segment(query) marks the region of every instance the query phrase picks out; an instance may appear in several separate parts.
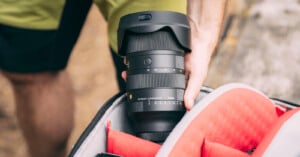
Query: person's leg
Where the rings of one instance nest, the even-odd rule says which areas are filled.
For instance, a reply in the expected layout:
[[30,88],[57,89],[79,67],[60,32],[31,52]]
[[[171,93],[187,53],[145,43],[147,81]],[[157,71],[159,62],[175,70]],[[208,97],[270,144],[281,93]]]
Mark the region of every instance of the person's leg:
[[73,126],[73,114],[74,110],[73,93],[71,87],[71,83],[67,74],[64,70],[59,72],[50,72],[30,74],[23,74],[6,72],[2,72],[11,82],[15,96],[17,117],[24,136],[29,148],[29,152],[32,157],[62,157],[66,155],[66,149],[67,141]]

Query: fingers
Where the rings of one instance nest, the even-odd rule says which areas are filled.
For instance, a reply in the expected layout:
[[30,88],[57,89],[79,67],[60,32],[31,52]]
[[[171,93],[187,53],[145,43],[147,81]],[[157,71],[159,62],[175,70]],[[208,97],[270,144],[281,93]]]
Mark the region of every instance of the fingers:
[[126,81],[127,75],[126,71],[122,71],[121,76],[123,79],[124,80]]
[[185,56],[185,65],[186,71],[187,85],[184,96],[184,103],[187,110],[190,110],[194,104],[195,99],[196,99],[200,92],[204,79],[206,78],[208,66],[210,58],[205,51],[201,53],[196,53],[198,52],[202,52],[197,49],[195,49],[199,51],[195,51]]
[[199,93],[202,86],[203,80],[203,75],[195,73],[190,73],[189,75],[189,79],[188,81],[186,90],[184,96],[184,101],[185,107],[188,111],[189,110],[193,107],[195,99],[196,99]]
[[[123,79],[124,80],[126,81],[127,75],[126,71],[122,71],[121,76]],[[123,60],[123,62],[126,66],[127,64],[126,55]]]

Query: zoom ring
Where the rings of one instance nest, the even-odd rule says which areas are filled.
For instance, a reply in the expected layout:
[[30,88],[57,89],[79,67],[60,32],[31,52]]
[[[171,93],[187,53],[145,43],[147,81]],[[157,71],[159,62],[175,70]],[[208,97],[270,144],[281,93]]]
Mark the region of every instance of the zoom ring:
[[185,89],[185,85],[186,83],[185,79],[185,75],[181,74],[168,74],[158,73],[156,74],[140,74],[132,75],[128,76],[127,81],[127,89],[130,90],[136,89],[151,88],[162,88],[160,87],[174,88]]

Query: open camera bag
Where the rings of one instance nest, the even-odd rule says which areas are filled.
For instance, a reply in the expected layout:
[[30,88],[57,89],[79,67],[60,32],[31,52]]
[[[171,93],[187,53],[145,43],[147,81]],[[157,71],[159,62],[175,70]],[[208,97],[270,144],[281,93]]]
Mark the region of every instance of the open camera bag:
[[76,143],[71,151],[69,156],[82,157],[142,157],[150,157],[154,156],[161,157],[246,157],[250,156],[259,157],[300,157],[300,116],[299,105],[276,99],[271,99],[260,92],[248,86],[241,84],[227,84],[215,90],[203,88],[192,110],[187,112],[180,122],[176,126],[163,144],[158,144],[135,137],[126,114],[126,100],[125,95],[119,94],[110,99],[99,111]]

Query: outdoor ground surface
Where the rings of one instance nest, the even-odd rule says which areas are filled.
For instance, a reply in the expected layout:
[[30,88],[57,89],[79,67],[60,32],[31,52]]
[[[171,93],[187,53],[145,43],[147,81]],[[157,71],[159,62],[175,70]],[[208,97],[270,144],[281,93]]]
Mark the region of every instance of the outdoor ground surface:
[[[300,45],[299,41],[300,35],[300,10],[299,1],[295,0],[278,1],[274,0],[265,0],[255,4],[248,8],[248,3],[253,1],[240,0],[241,3],[235,4],[237,9],[234,13],[236,15],[228,32],[227,36],[220,45],[211,63],[210,70],[205,85],[216,88],[223,84],[231,82],[242,82],[250,85],[264,92],[269,96],[276,97],[300,103],[300,85],[299,87],[300,75],[299,69],[300,61]],[[68,70],[71,76],[74,87],[76,103],[75,126],[69,144],[69,150],[86,127],[102,104],[118,92],[111,58],[110,57],[106,35],[106,24],[97,9],[93,7],[79,40],[73,52],[68,66]],[[7,80],[0,75],[0,157],[13,157],[26,156],[26,149],[15,116],[13,95],[12,90]]]

